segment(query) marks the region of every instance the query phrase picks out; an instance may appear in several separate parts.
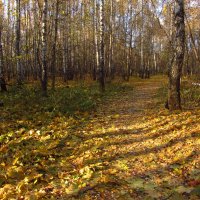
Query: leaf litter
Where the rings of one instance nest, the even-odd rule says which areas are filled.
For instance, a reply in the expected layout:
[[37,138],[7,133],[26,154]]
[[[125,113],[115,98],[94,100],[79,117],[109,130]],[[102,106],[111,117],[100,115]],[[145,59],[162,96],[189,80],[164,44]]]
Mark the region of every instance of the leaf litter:
[[[0,139],[0,199],[110,199],[199,199],[200,191],[200,158],[199,154],[200,142],[200,108],[171,113],[161,108],[161,105],[157,96],[157,90],[161,87],[160,83],[164,81],[162,77],[157,77],[142,82],[137,79],[131,80],[129,84],[132,89],[124,91],[123,95],[117,93],[104,103],[100,103],[97,111],[77,113],[78,117],[68,117],[61,115],[53,117],[50,122],[43,125],[42,119],[35,122],[38,126],[29,128],[29,122],[19,119],[16,123],[3,121],[0,125],[1,134]],[[5,111],[4,116],[10,113]]]

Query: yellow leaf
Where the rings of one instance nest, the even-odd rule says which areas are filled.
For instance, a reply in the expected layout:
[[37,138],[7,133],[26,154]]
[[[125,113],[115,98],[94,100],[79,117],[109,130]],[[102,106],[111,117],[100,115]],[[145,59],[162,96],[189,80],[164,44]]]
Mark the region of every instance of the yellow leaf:
[[14,159],[13,164],[14,166],[16,164],[19,159],[19,157],[18,157]]
[[116,114],[112,116],[115,120],[116,119],[120,117],[120,115],[118,114]]

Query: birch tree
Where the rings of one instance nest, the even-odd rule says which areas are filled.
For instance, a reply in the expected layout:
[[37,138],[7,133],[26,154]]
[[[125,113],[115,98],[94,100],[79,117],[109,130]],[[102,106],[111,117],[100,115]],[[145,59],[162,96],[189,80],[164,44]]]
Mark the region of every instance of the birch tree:
[[22,83],[22,66],[20,61],[21,59],[21,48],[20,50],[21,46],[21,0],[16,0],[16,45],[15,49],[16,53],[15,52],[16,60],[17,77],[17,81],[18,85],[21,85]]
[[44,96],[47,96],[47,83],[48,85],[47,78],[48,78],[47,73],[47,20],[48,4],[48,0],[44,0],[43,7],[43,12],[42,29],[42,60],[41,79],[42,91]]
[[144,78],[144,0],[142,0],[141,3],[141,11],[142,9],[141,14],[141,51],[140,53],[141,57],[141,61],[140,68],[141,78]]
[[175,2],[174,17],[174,28],[175,32],[173,36],[174,37],[174,51],[175,49],[173,62],[169,70],[169,80],[168,101],[168,105],[170,110],[180,110],[181,108],[181,101],[180,86],[180,82],[181,74],[183,66],[184,59],[185,43],[185,26],[184,19],[185,15],[184,6],[184,0],[176,0]]
[[101,48],[100,55],[100,65],[98,71],[99,80],[100,84],[100,87],[102,91],[105,91],[105,51],[104,47],[105,45],[104,43],[105,39],[104,41],[105,25],[105,15],[104,11],[105,7],[104,0],[101,0],[100,7],[100,50]]

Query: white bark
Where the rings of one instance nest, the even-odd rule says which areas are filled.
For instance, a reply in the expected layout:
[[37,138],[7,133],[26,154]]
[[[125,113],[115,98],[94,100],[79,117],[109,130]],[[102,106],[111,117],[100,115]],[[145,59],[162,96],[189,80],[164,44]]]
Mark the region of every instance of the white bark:
[[42,77],[41,75],[42,87],[43,95],[45,95],[46,97],[47,91],[47,18],[48,4],[48,0],[44,0],[43,8],[43,12],[42,29],[42,70],[41,68]]

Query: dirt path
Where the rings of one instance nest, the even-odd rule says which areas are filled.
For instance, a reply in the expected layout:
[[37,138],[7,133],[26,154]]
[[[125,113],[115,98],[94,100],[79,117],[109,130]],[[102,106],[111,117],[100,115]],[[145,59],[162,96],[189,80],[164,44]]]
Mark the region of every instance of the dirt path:
[[[198,135],[187,135],[186,127],[188,118],[192,117],[191,113],[168,115],[167,111],[162,111],[158,108],[156,96],[158,88],[162,86],[164,79],[149,79],[151,80],[135,81],[131,83],[134,86],[132,91],[125,92],[123,96],[116,97],[101,107],[88,126],[84,128],[84,132],[82,142],[75,152],[77,156],[77,160],[73,161],[74,165],[79,166],[83,169],[90,169],[93,177],[88,181],[90,186],[79,193],[77,198],[84,199],[97,199],[102,200],[107,199],[111,200],[120,199],[190,199],[190,193],[192,190],[186,183],[192,178],[188,176],[197,173],[198,164],[200,160],[198,154],[199,150],[198,143],[193,143],[194,137],[198,137]],[[193,199],[198,199],[194,194]]]
[[158,89],[162,86],[163,80],[164,79],[157,79],[159,80],[152,79],[149,79],[145,80],[135,80],[130,83],[130,85],[134,88],[130,91],[128,91],[123,94],[123,96],[116,97],[104,105],[101,106],[98,112],[98,117],[106,119],[106,116],[114,116],[112,120],[112,124],[113,123],[120,128],[120,126],[124,127],[124,125],[131,125],[135,122],[142,119],[139,119],[143,117],[144,117],[146,112],[150,110],[155,109],[157,100],[155,96],[156,96]]

